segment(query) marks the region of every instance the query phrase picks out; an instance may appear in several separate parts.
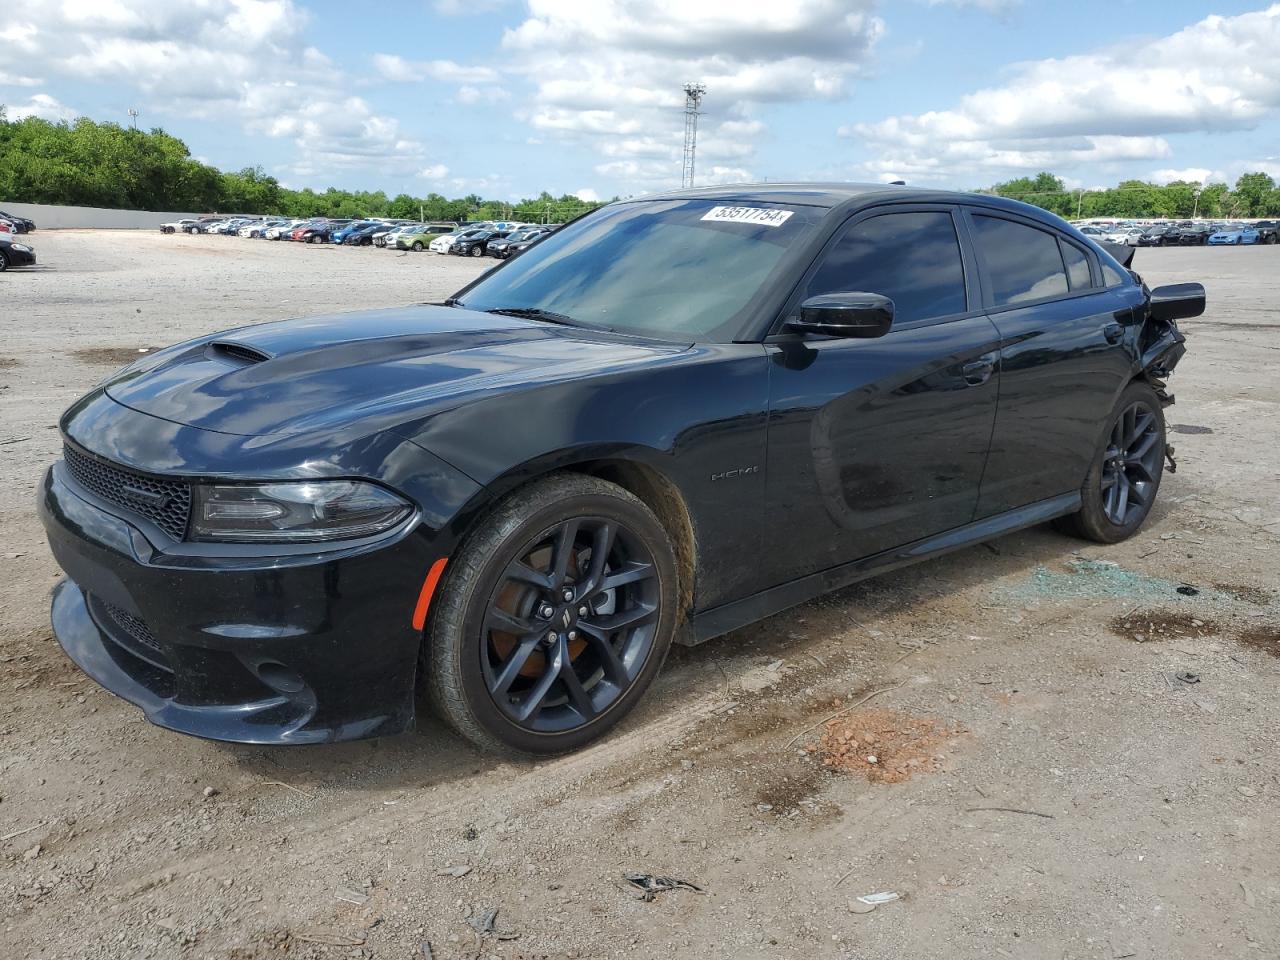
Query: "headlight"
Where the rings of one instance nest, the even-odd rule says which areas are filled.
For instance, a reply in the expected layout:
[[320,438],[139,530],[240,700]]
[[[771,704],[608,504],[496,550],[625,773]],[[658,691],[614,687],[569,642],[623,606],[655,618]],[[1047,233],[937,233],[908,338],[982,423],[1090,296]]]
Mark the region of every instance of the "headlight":
[[389,530],[407,518],[412,511],[412,505],[394,493],[371,483],[342,480],[318,480],[240,485],[196,485],[192,538],[201,541],[246,542],[304,542],[358,538]]
[[33,252],[33,248],[27,245],[19,243],[12,243],[10,248],[23,252]]

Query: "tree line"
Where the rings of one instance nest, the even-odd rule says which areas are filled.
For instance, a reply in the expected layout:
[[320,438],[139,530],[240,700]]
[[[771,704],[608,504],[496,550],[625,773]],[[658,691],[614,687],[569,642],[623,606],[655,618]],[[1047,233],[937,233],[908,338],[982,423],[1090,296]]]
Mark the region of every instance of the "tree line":
[[1140,180],[1127,180],[1110,189],[1067,191],[1063,180],[1051,173],[1043,172],[1033,177],[1022,177],[1004,182],[982,191],[1016,199],[1041,207],[1068,219],[1107,218],[1140,219],[1185,219],[1194,217],[1216,219],[1280,217],[1280,188],[1272,177],[1264,172],[1249,172],[1238,177],[1233,187],[1224,182],[1199,183],[1183,180],[1160,184]]
[[193,159],[183,141],[158,128],[146,132],[83,118],[68,123],[32,118],[10,121],[0,105],[0,198],[18,202],[203,213],[275,214],[295,218],[317,217],[350,218],[376,217],[464,222],[469,219],[516,219],[528,222],[564,222],[599,205],[571,195],[554,196],[547,192],[515,203],[485,199],[476,194],[450,199],[434,191],[420,198],[403,192],[391,198],[381,191],[289,189],[256,166],[229,173]]
[[[469,219],[516,219],[529,222],[564,222],[599,205],[570,195],[554,196],[548,192],[513,203],[471,195],[452,199],[435,192],[419,198],[403,192],[391,198],[381,191],[289,189],[256,166],[229,173],[193,159],[184,142],[160,129],[140,131],[84,118],[57,123],[33,117],[10,122],[0,104],[0,198],[25,202],[147,210],[273,214],[292,217],[379,217],[463,222]],[[1264,172],[1245,173],[1234,184],[1175,181],[1164,185],[1129,179],[1110,189],[1072,191],[1053,173],[1043,172],[1033,177],[1021,177],[979,190],[1028,202],[1067,218],[1223,218],[1280,216],[1280,187]]]

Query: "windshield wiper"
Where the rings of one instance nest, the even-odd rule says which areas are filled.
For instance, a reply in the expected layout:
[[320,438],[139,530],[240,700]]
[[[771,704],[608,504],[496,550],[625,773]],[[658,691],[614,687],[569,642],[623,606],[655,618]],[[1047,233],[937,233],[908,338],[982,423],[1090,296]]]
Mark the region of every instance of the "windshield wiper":
[[542,321],[555,324],[578,327],[583,325],[569,316],[540,308],[528,307],[501,307],[483,311],[488,313]]

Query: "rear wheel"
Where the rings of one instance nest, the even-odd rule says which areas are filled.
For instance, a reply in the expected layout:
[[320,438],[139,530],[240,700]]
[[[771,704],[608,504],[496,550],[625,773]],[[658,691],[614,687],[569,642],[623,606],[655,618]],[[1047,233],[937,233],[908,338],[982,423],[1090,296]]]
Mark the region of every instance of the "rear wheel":
[[1153,389],[1147,383],[1138,381],[1131,384],[1121,395],[1083,487],[1081,510],[1062,521],[1070,533],[1098,542],[1113,543],[1128,538],[1141,527],[1154,504],[1162,479],[1166,443],[1165,424],[1162,407]]
[[564,474],[543,479],[513,494],[472,534],[451,560],[436,595],[424,647],[424,661],[433,708],[461,734],[483,749],[538,755],[571,751],[603,735],[633,708],[659,670],[669,648],[676,623],[676,569],[673,551],[663,527],[646,505],[621,487],[586,475]]
[[424,245],[421,241],[417,241],[413,243],[412,248],[415,252],[422,252],[424,249]]

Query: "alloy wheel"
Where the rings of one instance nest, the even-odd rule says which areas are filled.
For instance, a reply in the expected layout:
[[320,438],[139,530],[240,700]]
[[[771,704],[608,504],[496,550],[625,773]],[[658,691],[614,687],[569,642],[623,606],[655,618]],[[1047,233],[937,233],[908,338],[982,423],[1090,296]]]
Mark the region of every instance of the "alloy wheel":
[[1156,489],[1156,478],[1162,453],[1158,418],[1146,403],[1140,401],[1127,407],[1114,424],[1104,457],[1100,481],[1103,498],[1103,510],[1109,520],[1118,526],[1123,526],[1150,508]]
[[534,733],[562,733],[588,724],[609,710],[633,686],[653,651],[659,621],[660,593],[656,563],[640,537],[612,518],[575,517],[560,522],[524,546],[505,567],[490,598],[482,627],[481,664],[485,687],[500,712],[512,723]]

